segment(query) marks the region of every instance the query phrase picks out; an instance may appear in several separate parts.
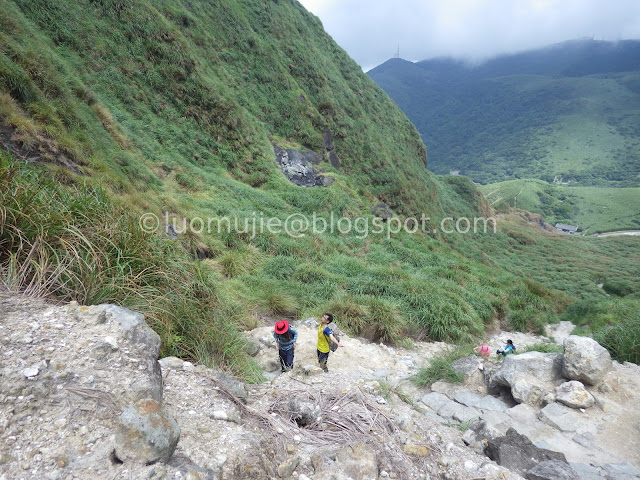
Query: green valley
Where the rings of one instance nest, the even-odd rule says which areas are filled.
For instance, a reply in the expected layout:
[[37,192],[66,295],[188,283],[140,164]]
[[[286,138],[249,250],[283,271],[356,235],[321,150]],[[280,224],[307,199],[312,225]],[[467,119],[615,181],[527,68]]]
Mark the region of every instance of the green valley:
[[479,186],[492,207],[500,211],[508,211],[511,207],[542,214],[545,221],[553,225],[557,222],[579,226],[584,235],[617,230],[632,230],[640,228],[640,188],[574,187],[549,183],[539,180],[512,180],[493,184]]

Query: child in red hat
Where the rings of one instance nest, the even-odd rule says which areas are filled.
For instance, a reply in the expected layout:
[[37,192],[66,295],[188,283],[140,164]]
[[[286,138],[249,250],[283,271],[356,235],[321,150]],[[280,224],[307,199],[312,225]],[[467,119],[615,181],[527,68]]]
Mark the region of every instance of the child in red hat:
[[273,335],[276,341],[277,348],[278,348],[281,367],[282,372],[293,369],[294,353],[297,337],[297,331],[291,327],[286,320],[276,322]]

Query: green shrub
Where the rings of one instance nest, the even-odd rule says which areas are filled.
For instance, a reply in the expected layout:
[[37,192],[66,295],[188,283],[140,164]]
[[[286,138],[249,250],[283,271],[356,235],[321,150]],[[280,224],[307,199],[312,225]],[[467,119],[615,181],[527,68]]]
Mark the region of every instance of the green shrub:
[[553,343],[538,343],[524,347],[518,350],[518,353],[521,353],[535,351],[545,353],[564,353],[564,347],[561,345]]
[[284,280],[290,279],[293,277],[297,267],[300,262],[296,257],[279,255],[274,257],[273,257],[266,260],[263,266],[263,270],[265,274],[273,278]]
[[636,315],[625,318],[615,325],[602,328],[594,333],[594,339],[608,350],[613,358],[619,362],[624,362],[626,361],[640,364],[640,314],[637,309]]
[[324,310],[332,313],[337,323],[347,332],[355,336],[361,335],[367,328],[367,308],[363,305],[357,302],[353,296],[342,296],[331,301]]
[[442,380],[450,383],[461,384],[464,382],[464,375],[458,372],[453,368],[452,363],[458,356],[450,354],[442,357],[436,357],[432,359],[428,367],[420,369],[416,375],[411,379],[415,384],[421,387],[427,387],[438,381]]
[[634,286],[628,282],[624,280],[619,280],[616,279],[612,280],[608,280],[604,282],[602,287],[604,291],[612,295],[615,295],[620,297],[624,297],[635,292]]
[[405,326],[405,321],[399,313],[396,305],[393,304],[388,301],[373,297],[375,298],[367,298],[364,302],[368,310],[368,324],[364,336],[376,342],[380,341],[385,342],[394,343],[400,338]]

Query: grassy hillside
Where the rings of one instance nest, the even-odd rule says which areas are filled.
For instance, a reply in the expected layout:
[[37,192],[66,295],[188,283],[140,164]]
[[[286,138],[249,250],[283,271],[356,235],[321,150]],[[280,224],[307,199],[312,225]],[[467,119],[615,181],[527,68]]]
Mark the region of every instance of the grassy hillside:
[[531,52],[497,58],[475,68],[452,60],[434,60],[414,63],[393,59],[367,73],[394,99],[416,126],[429,150],[430,170],[442,174],[456,169],[480,183],[493,183],[509,179],[536,178],[551,182],[556,179],[582,186],[636,187],[640,182],[640,162],[638,156],[640,137],[640,66],[637,60],[640,42],[630,41],[616,43],[586,41],[567,43]]
[[507,211],[511,207],[542,214],[545,221],[553,225],[557,222],[578,225],[585,234],[640,228],[640,188],[630,188],[575,187],[549,183],[539,180],[512,180],[479,187],[492,207],[500,211]]
[[[243,347],[240,331],[277,318],[301,318],[329,311],[353,334],[387,342],[405,342],[411,337],[467,343],[482,335],[486,326],[497,320],[510,328],[541,329],[584,291],[599,298],[605,295],[592,284],[603,268],[611,268],[635,290],[633,267],[619,259],[636,253],[623,240],[610,240],[621,249],[602,249],[598,243],[582,260],[580,280],[559,270],[546,287],[544,276],[532,280],[538,249],[575,252],[561,237],[538,239],[540,231],[524,219],[511,218],[495,233],[446,234],[440,221],[491,215],[485,199],[466,177],[436,177],[427,171],[425,149],[416,130],[397,107],[324,32],[319,21],[293,0],[275,2],[174,0],[130,2],[115,0],[0,0],[0,286],[86,303],[115,302],[143,311],[163,340],[163,352],[225,367],[255,381],[259,376]],[[287,180],[277,165],[272,143],[284,148],[316,151],[322,160],[314,167],[335,180],[329,187],[298,187]],[[244,220],[269,219],[282,223],[301,218],[352,222],[349,233],[333,228],[317,233],[243,229]],[[398,215],[375,234],[372,209],[383,201]],[[209,218],[239,218],[240,226],[232,231],[199,229]],[[392,233],[389,229],[410,217],[430,217],[422,225],[407,221],[408,232]],[[140,214],[155,214],[161,221],[154,233],[145,231]],[[164,216],[177,226],[177,239],[164,234]],[[195,228],[182,230],[183,220]]]

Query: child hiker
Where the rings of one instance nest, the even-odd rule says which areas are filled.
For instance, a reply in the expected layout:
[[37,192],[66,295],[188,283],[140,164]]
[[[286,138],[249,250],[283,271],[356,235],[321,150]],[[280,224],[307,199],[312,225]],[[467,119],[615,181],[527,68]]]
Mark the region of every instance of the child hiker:
[[330,352],[329,339],[338,344],[341,342],[333,335],[332,331],[328,326],[333,320],[333,314],[325,313],[321,319],[318,329],[317,351],[318,363],[325,373],[328,372],[327,363]]
[[486,344],[482,344],[482,345],[475,347],[474,349],[483,360],[485,360],[489,358],[491,352],[491,348],[487,345]]
[[279,356],[282,372],[293,369],[294,356],[294,352],[296,345],[297,335],[298,335],[296,330],[292,328],[286,320],[283,320],[276,323],[273,335],[279,352]]
[[496,353],[499,355],[507,356],[510,353],[515,353],[516,349],[516,348],[511,339],[508,339],[505,346],[498,349]]

